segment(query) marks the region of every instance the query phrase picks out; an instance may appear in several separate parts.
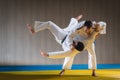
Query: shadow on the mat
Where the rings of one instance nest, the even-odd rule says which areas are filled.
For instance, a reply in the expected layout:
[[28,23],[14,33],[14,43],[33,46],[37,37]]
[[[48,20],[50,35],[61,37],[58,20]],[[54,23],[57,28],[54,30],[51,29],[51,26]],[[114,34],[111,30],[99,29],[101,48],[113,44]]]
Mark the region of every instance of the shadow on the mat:
[[116,78],[104,77],[98,77],[100,76],[96,77],[93,77],[89,75],[65,75],[61,76],[55,75],[42,75],[36,74],[38,75],[24,74],[16,74],[4,73],[0,73],[0,80],[81,80],[79,79],[84,80],[120,80],[120,79]]

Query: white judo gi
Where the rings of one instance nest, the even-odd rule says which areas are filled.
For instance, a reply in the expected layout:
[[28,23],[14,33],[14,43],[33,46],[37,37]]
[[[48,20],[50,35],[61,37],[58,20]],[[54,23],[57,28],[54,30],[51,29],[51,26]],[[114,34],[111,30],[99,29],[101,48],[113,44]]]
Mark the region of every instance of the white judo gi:
[[[62,45],[62,46],[64,50],[65,51],[49,52],[48,51],[49,57],[50,58],[65,58],[64,64],[63,65],[63,69],[71,69],[71,68],[75,55],[80,52],[81,51],[79,51],[75,49],[73,50],[75,51],[71,51],[71,49],[70,45],[71,45],[73,40],[76,41],[83,41],[83,42],[85,46],[84,50],[87,49],[89,54],[88,57],[88,61],[89,69],[96,69],[96,60],[95,47],[93,41],[94,43],[94,39],[91,35],[91,38],[89,38],[81,37],[80,35],[76,34],[74,34],[76,35],[71,37],[72,33],[75,33],[76,29],[82,26],[83,26],[83,25],[85,21],[83,21],[79,23],[78,22],[75,18],[72,18],[70,22],[70,23],[67,28],[62,29],[58,26],[52,22],[50,21],[45,22],[35,21],[34,29],[36,33],[37,32],[45,29],[49,29],[54,36],[57,42]],[[103,23],[105,24],[104,26],[106,27],[106,23],[102,22]],[[105,31],[102,32],[105,33]],[[94,34],[93,36],[95,36]],[[88,43],[89,41],[89,45]]]

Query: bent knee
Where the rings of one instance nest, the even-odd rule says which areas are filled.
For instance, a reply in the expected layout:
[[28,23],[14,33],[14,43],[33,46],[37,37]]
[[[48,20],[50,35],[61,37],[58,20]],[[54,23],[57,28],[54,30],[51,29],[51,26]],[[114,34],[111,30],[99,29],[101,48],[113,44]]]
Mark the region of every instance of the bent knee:
[[47,25],[50,25],[54,23],[51,21],[46,22],[49,24]]

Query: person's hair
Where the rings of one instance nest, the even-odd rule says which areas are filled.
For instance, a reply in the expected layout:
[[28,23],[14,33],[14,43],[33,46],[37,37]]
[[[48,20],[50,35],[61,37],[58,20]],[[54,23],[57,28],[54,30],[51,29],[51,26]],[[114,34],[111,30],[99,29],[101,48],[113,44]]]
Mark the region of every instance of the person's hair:
[[87,28],[91,28],[92,26],[92,21],[88,20],[86,20],[84,24],[84,26],[87,26]]
[[[75,49],[79,50],[77,51],[82,51],[84,48],[84,44],[81,42],[77,42],[77,45],[74,45]],[[73,43],[75,43],[74,40]]]

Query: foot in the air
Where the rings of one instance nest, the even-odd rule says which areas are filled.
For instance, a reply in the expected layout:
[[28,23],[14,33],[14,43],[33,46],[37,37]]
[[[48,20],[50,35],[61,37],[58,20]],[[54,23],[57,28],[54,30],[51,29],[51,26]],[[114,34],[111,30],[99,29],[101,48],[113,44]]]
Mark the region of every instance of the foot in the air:
[[27,27],[32,34],[36,33],[35,32],[34,28],[31,28],[33,27],[29,24],[27,24]]
[[49,57],[49,54],[46,53],[40,50],[40,54],[45,57]]

